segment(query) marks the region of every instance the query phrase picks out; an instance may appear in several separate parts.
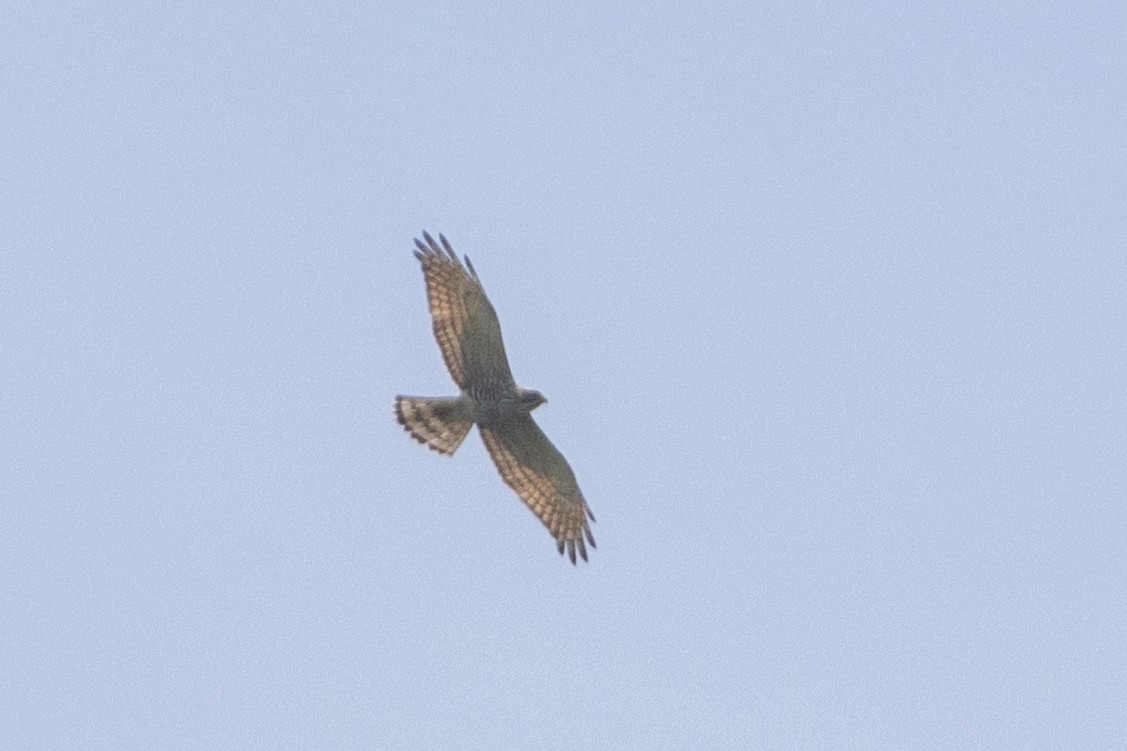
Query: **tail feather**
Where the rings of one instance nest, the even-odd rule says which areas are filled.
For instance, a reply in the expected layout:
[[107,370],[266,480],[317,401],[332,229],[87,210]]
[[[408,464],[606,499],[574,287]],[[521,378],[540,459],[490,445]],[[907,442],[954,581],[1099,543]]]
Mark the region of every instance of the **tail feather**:
[[429,398],[396,396],[395,411],[398,421],[418,443],[425,443],[430,449],[446,455],[453,455],[465,438],[473,424],[468,414],[465,404],[458,398]]

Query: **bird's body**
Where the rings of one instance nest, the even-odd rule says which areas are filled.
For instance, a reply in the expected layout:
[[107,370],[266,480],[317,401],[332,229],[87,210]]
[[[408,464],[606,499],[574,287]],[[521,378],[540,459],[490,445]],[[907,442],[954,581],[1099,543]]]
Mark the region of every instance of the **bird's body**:
[[518,387],[514,390],[502,390],[498,392],[473,395],[464,392],[462,397],[469,403],[473,412],[473,420],[475,424],[487,427],[496,423],[502,423],[506,420],[521,413],[529,413],[546,401],[539,392]]
[[581,493],[570,466],[535,423],[529,413],[547,401],[539,392],[516,385],[509,368],[497,317],[468,258],[464,267],[444,237],[440,235],[441,247],[425,232],[425,243],[416,239],[416,256],[422,264],[434,332],[450,374],[462,393],[453,398],[397,397],[395,410],[398,421],[415,439],[442,454],[453,455],[473,425],[477,424],[484,443],[503,479],[550,530],[562,555],[565,550],[574,564],[577,554],[587,560],[586,543],[596,546],[587,519],[595,520]]

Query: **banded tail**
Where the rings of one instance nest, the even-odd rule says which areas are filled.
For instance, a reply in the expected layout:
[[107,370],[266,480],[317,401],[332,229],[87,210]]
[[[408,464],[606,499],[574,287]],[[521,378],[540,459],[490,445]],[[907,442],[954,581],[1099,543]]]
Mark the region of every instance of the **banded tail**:
[[430,449],[445,455],[453,455],[462,443],[473,424],[466,404],[460,398],[431,398],[396,396],[395,413],[398,421],[418,443],[425,443]]

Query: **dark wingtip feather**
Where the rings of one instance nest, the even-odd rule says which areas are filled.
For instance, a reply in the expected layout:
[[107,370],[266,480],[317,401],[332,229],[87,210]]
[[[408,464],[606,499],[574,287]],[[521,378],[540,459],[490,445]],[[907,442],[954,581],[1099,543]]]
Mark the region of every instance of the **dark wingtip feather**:
[[455,265],[460,267],[461,263],[449,242],[445,239],[444,235],[440,234],[440,238],[443,248],[450,259]]

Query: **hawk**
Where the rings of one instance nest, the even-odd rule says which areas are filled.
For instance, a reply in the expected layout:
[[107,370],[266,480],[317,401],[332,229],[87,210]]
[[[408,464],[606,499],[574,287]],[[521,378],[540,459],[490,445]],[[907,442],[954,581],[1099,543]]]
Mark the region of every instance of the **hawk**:
[[444,236],[440,234],[441,247],[424,231],[425,242],[416,239],[415,255],[422,267],[435,336],[452,379],[462,392],[454,398],[396,397],[395,412],[398,422],[419,442],[444,455],[453,455],[475,423],[501,478],[537,516],[556,540],[558,551],[576,564],[576,553],[587,561],[586,543],[596,547],[588,522],[595,519],[581,492],[569,464],[532,419],[530,412],[547,401],[540,392],[516,385],[507,360],[498,318],[468,257],[461,262]]

